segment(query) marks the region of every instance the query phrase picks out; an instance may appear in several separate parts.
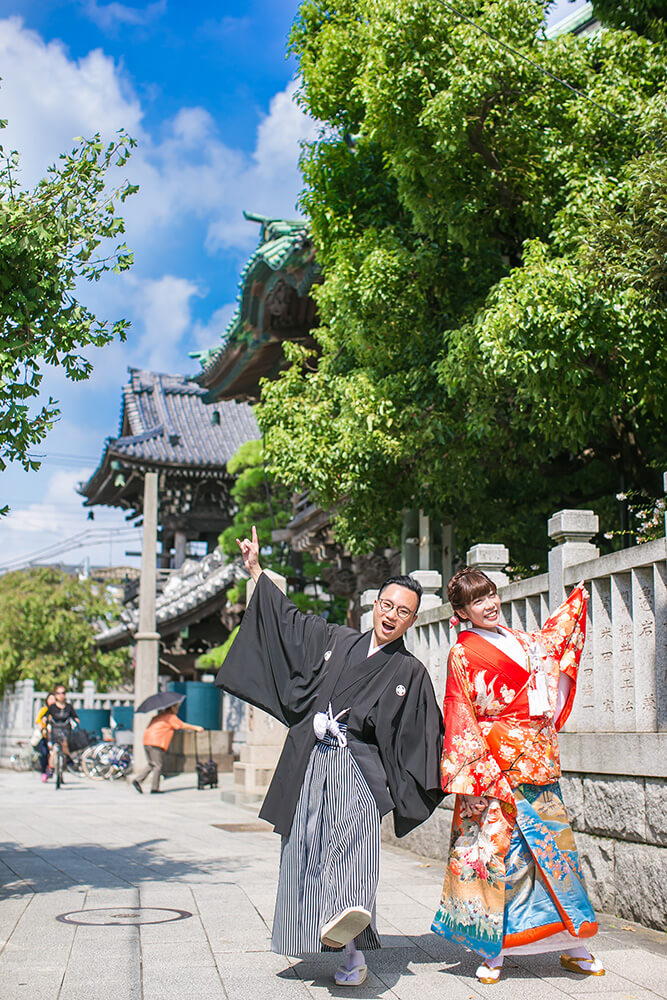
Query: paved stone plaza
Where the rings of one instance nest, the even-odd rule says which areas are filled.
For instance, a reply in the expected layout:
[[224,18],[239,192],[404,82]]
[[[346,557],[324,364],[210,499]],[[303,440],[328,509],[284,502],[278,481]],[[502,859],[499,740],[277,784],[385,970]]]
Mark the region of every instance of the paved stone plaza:
[[[601,918],[603,930],[594,948],[609,970],[604,978],[585,979],[562,971],[554,955],[512,961],[498,986],[482,987],[474,979],[475,957],[429,933],[429,924],[439,896],[443,865],[392,847],[385,848],[377,917],[384,949],[369,956],[369,976],[365,986],[352,990],[334,986],[331,979],[336,957],[329,953],[292,961],[270,953],[269,942],[280,840],[260,824],[248,808],[222,803],[219,790],[195,791],[192,775],[168,779],[164,796],[138,795],[124,783],[92,782],[75,774],[60,792],[41,784],[38,775],[0,771],[1,819],[0,1000],[265,1000],[352,995],[361,998],[390,997],[405,1000],[471,1000],[490,995],[496,1000],[556,1000],[565,997],[613,1000],[649,1000],[667,996],[667,936],[614,918]],[[136,925],[137,919],[169,921]]]

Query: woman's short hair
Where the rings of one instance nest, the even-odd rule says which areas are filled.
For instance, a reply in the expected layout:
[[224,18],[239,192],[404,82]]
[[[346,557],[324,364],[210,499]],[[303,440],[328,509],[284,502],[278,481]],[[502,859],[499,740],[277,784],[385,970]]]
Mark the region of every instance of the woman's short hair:
[[447,584],[447,596],[450,603],[455,610],[461,610],[476,599],[490,594],[494,595],[498,592],[495,583],[482,571],[468,566],[454,575]]

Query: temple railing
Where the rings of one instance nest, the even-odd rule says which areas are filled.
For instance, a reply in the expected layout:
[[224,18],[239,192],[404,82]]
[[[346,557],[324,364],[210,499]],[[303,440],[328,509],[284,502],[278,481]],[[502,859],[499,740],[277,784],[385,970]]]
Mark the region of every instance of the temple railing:
[[[36,716],[45,703],[46,691],[35,690],[34,680],[29,679],[17,682],[13,687],[8,687],[0,700],[0,764],[6,764],[10,755],[16,748],[18,741],[29,739],[32,733]],[[66,697],[76,710],[85,709],[111,709],[115,707],[134,705],[134,693],[125,691],[98,692],[93,681],[83,681],[82,691],[69,691]]]
[[[477,545],[467,553],[467,565],[482,569],[496,582],[502,605],[502,620],[507,626],[528,631],[539,629],[573,586],[583,580],[590,593],[587,621],[587,637],[580,666],[577,699],[563,734],[600,734],[600,739],[590,741],[594,766],[605,772],[619,767],[618,745],[611,734],[658,734],[667,731],[667,540],[662,538],[603,556],[589,540],[598,532],[597,516],[589,511],[560,511],[548,521],[548,534],[557,542],[549,556],[549,572],[511,583],[503,571],[509,562],[509,553],[504,545]],[[425,590],[417,625],[406,636],[408,646],[429,670],[439,702],[443,699],[449,650],[458,632],[449,625],[452,608],[442,601],[440,575],[432,571],[415,571]],[[370,626],[370,610],[376,592],[362,594],[362,628]],[[642,752],[643,764],[623,761],[624,773],[646,773],[646,752]],[[575,750],[573,741],[564,735],[562,742],[566,761]],[[664,754],[661,762],[653,760],[648,773],[665,772]]]

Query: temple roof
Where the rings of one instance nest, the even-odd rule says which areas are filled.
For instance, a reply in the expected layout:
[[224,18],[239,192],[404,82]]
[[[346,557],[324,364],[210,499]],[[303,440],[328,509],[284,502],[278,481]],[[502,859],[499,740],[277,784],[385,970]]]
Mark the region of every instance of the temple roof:
[[204,403],[205,390],[194,384],[188,376],[164,374],[129,368],[130,380],[123,388],[119,433],[118,437],[107,439],[100,464],[88,481],[80,485],[79,492],[86,497],[85,505],[104,504],[132,506],[132,502],[123,502],[120,495],[126,486],[123,470],[134,469],[143,471],[165,469],[177,470],[182,477],[199,477],[207,472],[226,472],[226,463],[244,442],[261,437],[251,406],[243,403],[223,402],[211,406]]
[[[161,636],[169,636],[183,628],[201,620],[225,605],[227,589],[248,576],[237,562],[227,563],[221,549],[217,548],[200,561],[186,560],[180,569],[171,571],[163,590],[156,597],[156,629]],[[135,641],[135,635],[138,629],[138,606],[123,609],[120,622],[102,631],[95,636],[95,642],[101,648],[106,650],[119,648]]]
[[246,219],[261,224],[260,243],[242,270],[239,285],[238,306],[218,344],[208,350],[191,354],[202,364],[202,370],[193,380],[207,389],[206,402],[213,402],[224,399],[256,399],[259,395],[259,378],[274,375],[283,363],[282,341],[291,339],[313,344],[308,334],[315,322],[315,307],[307,292],[319,276],[314,250],[305,221],[273,219],[245,212]]

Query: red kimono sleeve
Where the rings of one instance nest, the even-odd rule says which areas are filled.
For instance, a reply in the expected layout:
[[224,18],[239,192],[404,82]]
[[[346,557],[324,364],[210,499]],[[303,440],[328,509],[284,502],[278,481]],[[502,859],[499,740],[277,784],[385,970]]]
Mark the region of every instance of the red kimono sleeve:
[[561,673],[565,673],[572,681],[569,694],[556,722],[556,728],[561,729],[571,712],[576,691],[578,669],[585,640],[587,603],[581,586],[577,586],[562,605],[551,614],[537,635],[542,639],[552,657],[559,665]]
[[447,793],[490,796],[514,805],[514,797],[508,781],[493,755],[479,726],[469,688],[465,650],[462,645],[457,644],[450,650],[444,708],[445,730],[441,768],[442,789]]

